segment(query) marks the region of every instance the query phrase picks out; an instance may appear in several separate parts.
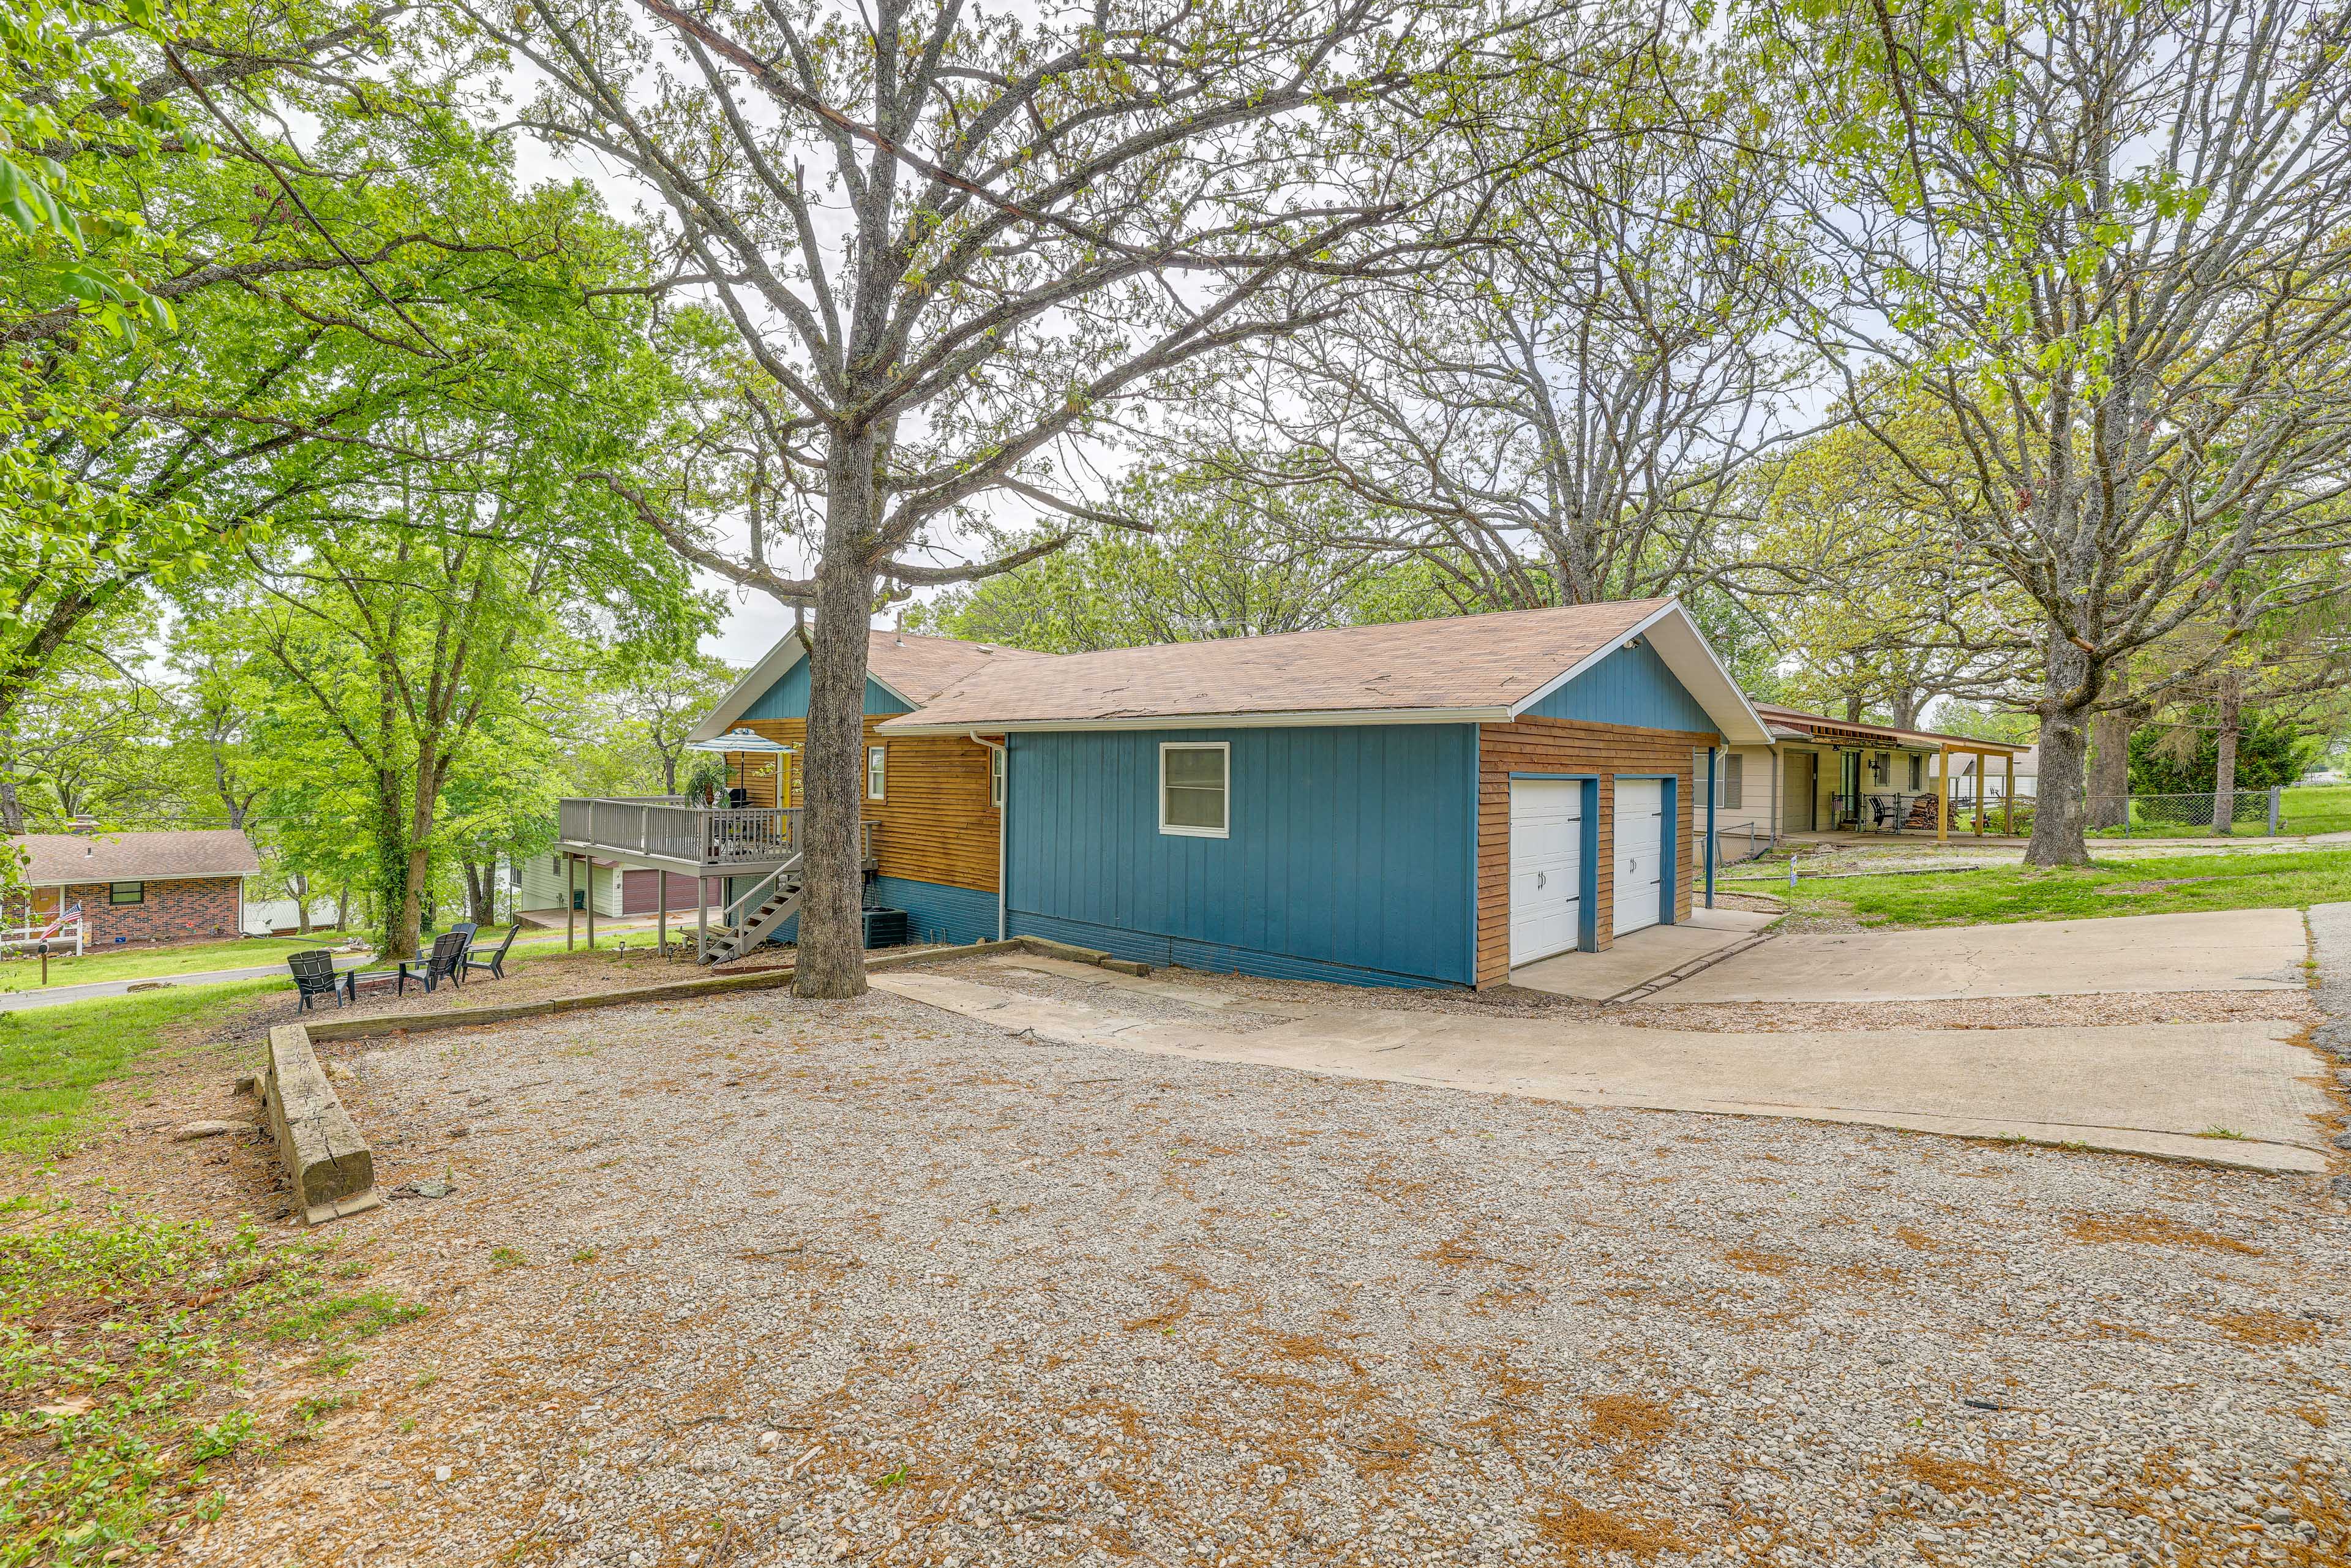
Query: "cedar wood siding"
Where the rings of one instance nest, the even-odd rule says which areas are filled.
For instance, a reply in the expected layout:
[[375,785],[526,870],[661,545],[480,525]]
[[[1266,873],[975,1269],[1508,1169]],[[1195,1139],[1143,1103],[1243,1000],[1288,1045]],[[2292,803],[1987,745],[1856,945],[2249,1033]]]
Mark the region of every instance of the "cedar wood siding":
[[[989,801],[989,752],[962,737],[879,737],[874,731],[886,714],[865,718],[865,744],[886,748],[884,800],[862,800],[863,753],[859,759],[861,810],[880,831],[879,874],[884,877],[940,884],[994,894],[998,885],[998,813]],[[739,725],[776,742],[799,747],[806,744],[804,718],[765,718],[742,720]],[[771,794],[763,795],[754,779],[750,804],[775,805]]]
[[1598,774],[1596,946],[1612,946],[1614,775],[1672,775],[1677,779],[1676,919],[1688,916],[1696,880],[1693,751],[1719,743],[1717,733],[1656,729],[1531,716],[1511,723],[1479,726],[1479,825],[1478,841],[1477,985],[1480,989],[1508,982],[1510,930],[1510,777],[1513,773]]

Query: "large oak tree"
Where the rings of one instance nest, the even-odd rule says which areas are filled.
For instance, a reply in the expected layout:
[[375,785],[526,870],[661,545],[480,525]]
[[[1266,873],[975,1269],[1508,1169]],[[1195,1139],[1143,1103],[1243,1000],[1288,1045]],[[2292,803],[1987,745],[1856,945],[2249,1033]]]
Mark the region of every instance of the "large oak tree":
[[[917,588],[977,580],[1056,546],[1075,528],[1117,520],[1086,501],[1066,469],[1072,443],[1102,435],[1145,400],[1187,396],[1221,352],[1325,322],[1361,281],[1410,269],[1474,227],[1496,182],[1544,132],[1546,108],[1571,81],[1555,63],[1578,26],[1614,37],[1622,17],[1573,21],[1550,6],[1367,0],[1116,0],[989,10],[956,0],[887,0],[865,8],[810,0],[528,0],[516,7],[459,0],[477,25],[529,61],[547,83],[524,120],[554,143],[611,160],[654,193],[668,225],[675,283],[725,315],[745,356],[756,486],[782,507],[764,526],[802,535],[807,570],[789,571],[727,542],[676,495],[631,494],[696,564],[815,612],[805,797],[806,857],[798,987],[803,995],[843,997],[862,990],[856,841],[867,625],[877,604]],[[973,561],[955,548],[978,507],[1010,497],[1064,525],[1010,558]]]

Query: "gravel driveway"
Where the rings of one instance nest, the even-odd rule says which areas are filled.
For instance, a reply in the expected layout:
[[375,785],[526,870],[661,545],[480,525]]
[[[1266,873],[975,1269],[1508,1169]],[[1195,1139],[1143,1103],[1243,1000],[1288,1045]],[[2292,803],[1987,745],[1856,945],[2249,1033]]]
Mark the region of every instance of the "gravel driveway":
[[[333,1232],[381,1284],[432,1306],[335,1385],[350,1402],[171,1552],[197,1563],[1373,1564],[1542,1563],[2342,1563],[2351,1552],[2342,1434],[2351,1424],[2351,1222],[2310,1183],[1865,1130],[1607,1111],[1030,1043],[901,999],[812,1006],[771,993],[417,1039],[365,1053],[347,1091],[390,1184],[454,1172],[455,1197],[395,1202]],[[268,1402],[319,1394],[300,1379],[256,1389]]]

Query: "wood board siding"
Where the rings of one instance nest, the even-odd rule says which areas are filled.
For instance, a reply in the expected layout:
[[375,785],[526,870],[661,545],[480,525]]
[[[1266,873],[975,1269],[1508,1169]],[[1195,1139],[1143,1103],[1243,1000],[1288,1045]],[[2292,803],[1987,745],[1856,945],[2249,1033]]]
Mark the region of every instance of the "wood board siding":
[[[883,737],[875,728],[889,714],[866,717],[864,745],[886,747],[884,800],[861,800],[861,810],[880,828],[879,875],[994,894],[998,886],[998,813],[989,801],[989,751],[963,737]],[[739,726],[775,742],[798,748],[805,746],[804,719],[747,719]],[[790,767],[775,769],[788,792],[797,789],[799,754],[796,748]],[[790,803],[762,797],[755,789],[747,803],[755,807]],[[861,751],[857,770],[862,792],[865,764]]]
[[1719,743],[1719,736],[1694,731],[1659,730],[1528,716],[1515,722],[1479,726],[1479,818],[1478,838],[1476,983],[1480,989],[1507,982],[1510,971],[1510,783],[1512,773],[1597,775],[1596,906],[1592,915],[1597,948],[1613,946],[1614,783],[1614,775],[1672,775],[1677,780],[1675,920],[1687,919],[1697,878],[1693,751]]

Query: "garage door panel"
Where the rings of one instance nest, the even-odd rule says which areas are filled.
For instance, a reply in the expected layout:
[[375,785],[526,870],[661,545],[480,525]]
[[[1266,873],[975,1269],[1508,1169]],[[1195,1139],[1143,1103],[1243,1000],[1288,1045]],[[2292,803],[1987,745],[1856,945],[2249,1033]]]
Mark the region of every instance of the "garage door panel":
[[1582,913],[1583,787],[1578,782],[1559,780],[1513,781],[1510,799],[1510,962],[1514,967],[1577,946]]
[[1614,869],[1612,931],[1619,936],[1660,923],[1664,856],[1667,837],[1664,821],[1664,780],[1618,779],[1614,783],[1612,839],[1608,854]]

